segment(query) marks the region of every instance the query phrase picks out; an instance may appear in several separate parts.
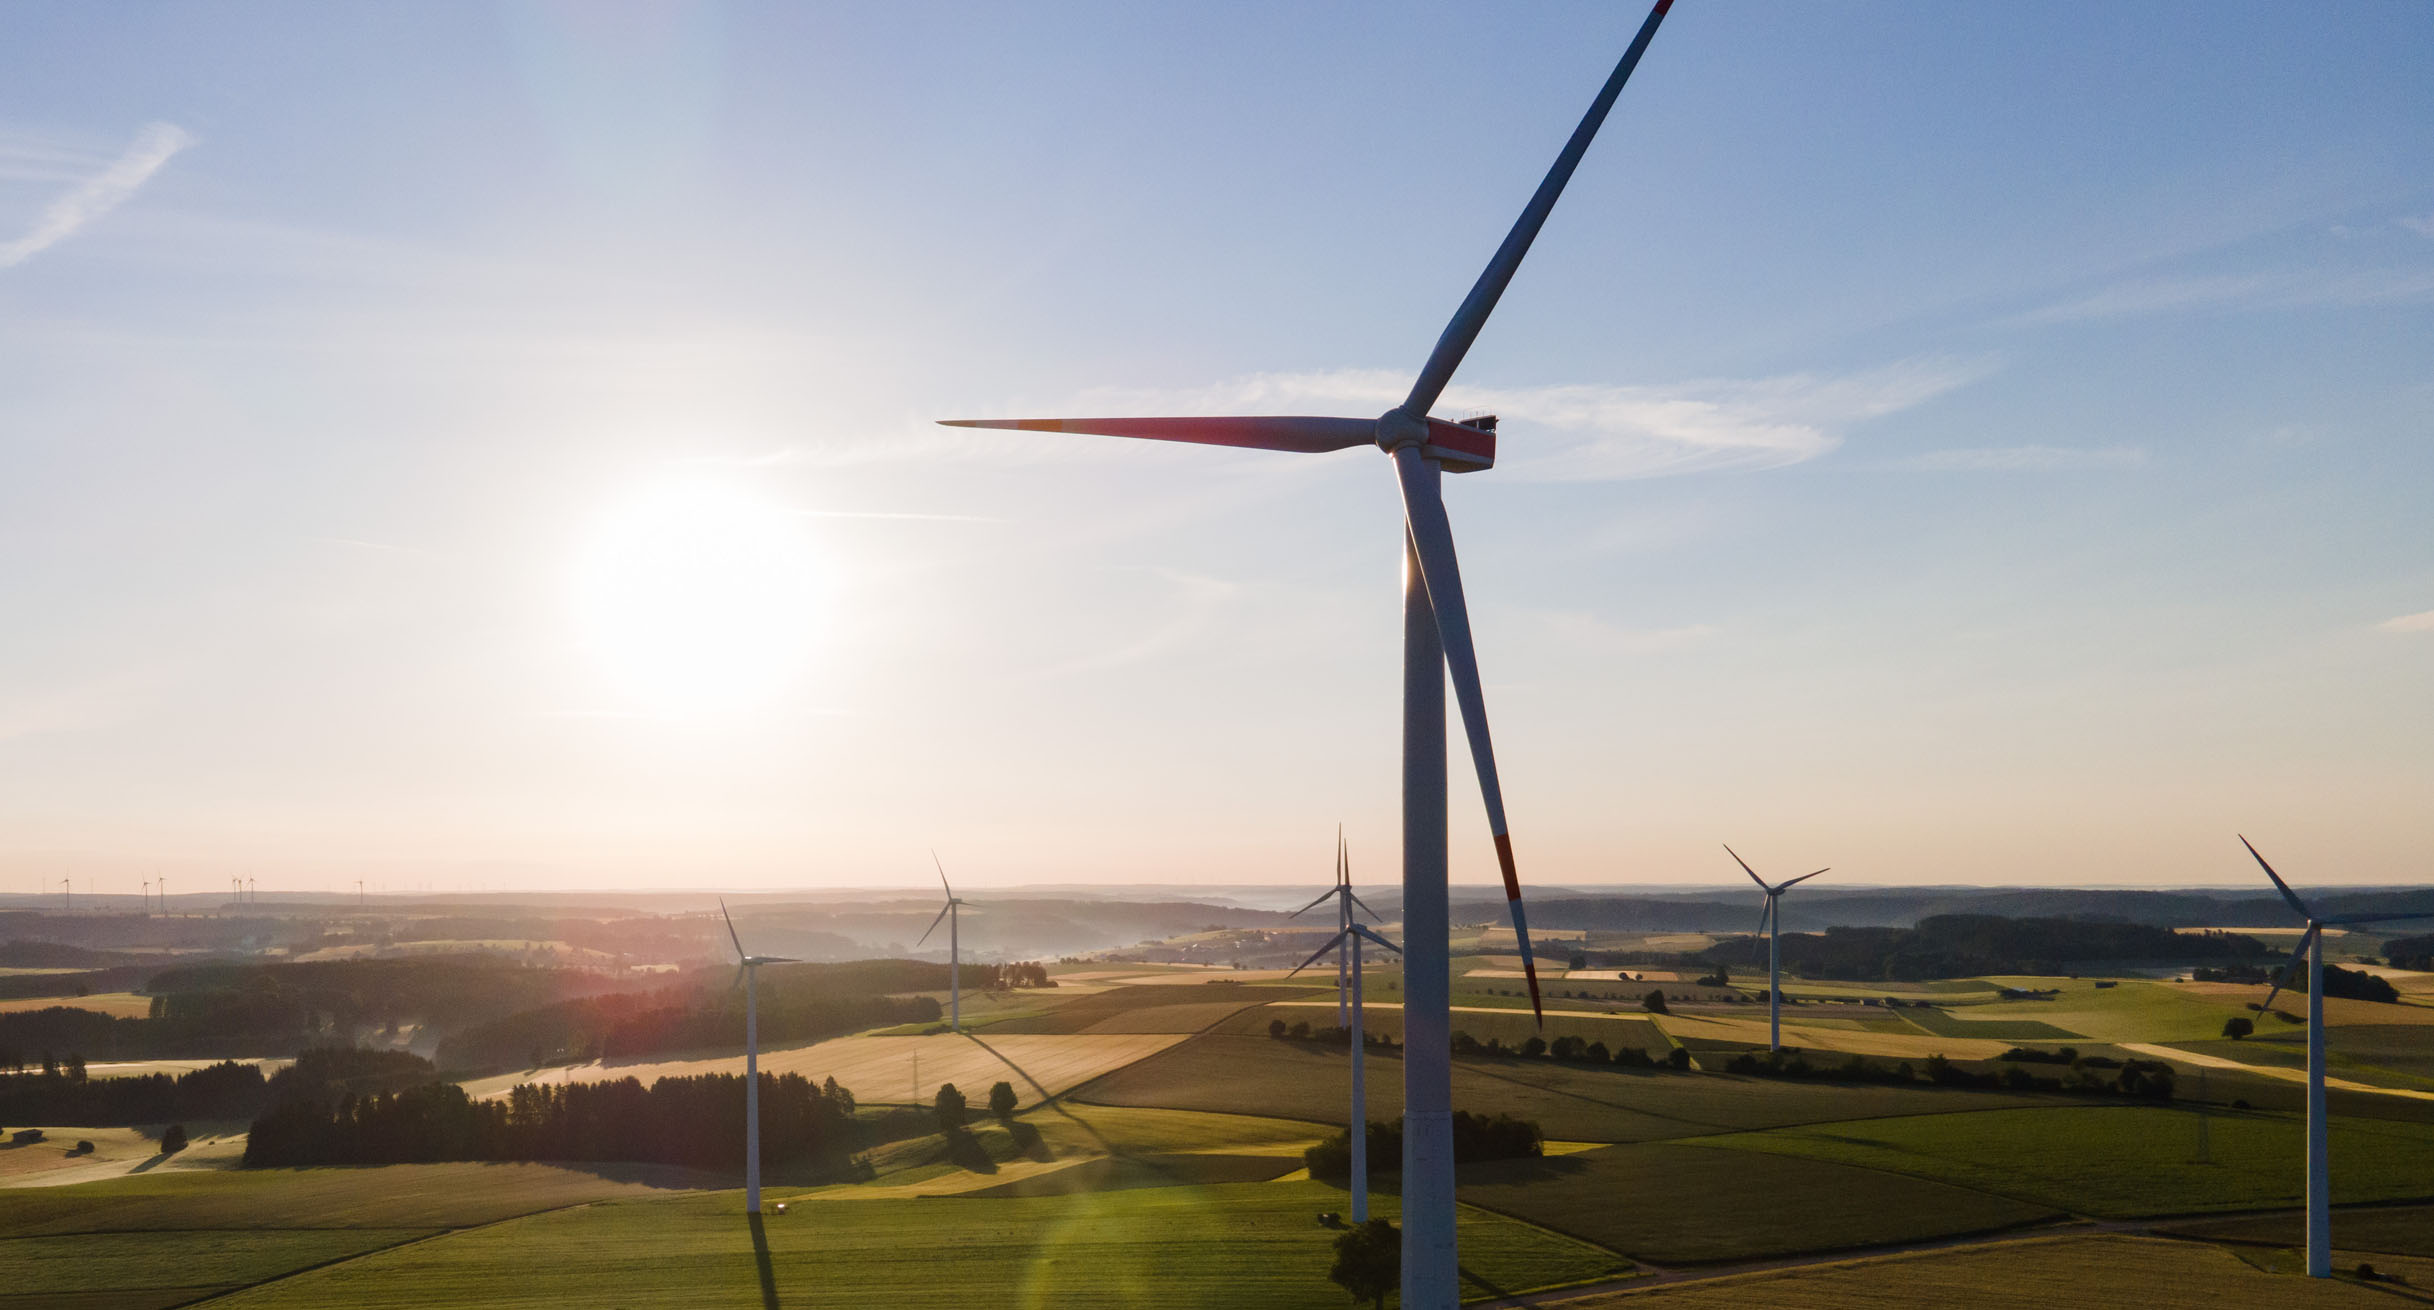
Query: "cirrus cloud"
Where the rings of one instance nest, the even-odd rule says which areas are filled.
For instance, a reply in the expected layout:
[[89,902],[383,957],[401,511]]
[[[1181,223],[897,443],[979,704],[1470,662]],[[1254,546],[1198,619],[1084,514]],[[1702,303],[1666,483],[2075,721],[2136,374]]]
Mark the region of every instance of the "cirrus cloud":
[[193,144],[196,138],[175,124],[157,122],[144,127],[127,151],[46,207],[29,230],[16,239],[0,243],[0,268],[12,267],[61,242],[125,202],[179,152]]

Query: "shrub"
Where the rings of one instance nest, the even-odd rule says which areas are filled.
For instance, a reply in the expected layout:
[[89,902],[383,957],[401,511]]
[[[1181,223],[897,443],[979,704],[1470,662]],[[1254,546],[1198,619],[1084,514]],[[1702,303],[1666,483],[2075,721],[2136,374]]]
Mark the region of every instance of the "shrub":
[[[188,1135],[182,1124],[171,1124],[164,1131],[160,1140],[160,1149],[163,1154],[175,1153],[184,1150],[188,1143]],[[80,1143],[80,1147],[90,1144]]]
[[1018,1103],[1017,1095],[1009,1081],[1000,1080],[991,1087],[988,1101],[990,1113],[1002,1121],[1011,1119]]
[[2253,1021],[2243,1016],[2235,1016],[2225,1020],[2222,1029],[2222,1037],[2238,1041],[2254,1033]]
[[1666,1061],[1670,1068],[1676,1071],[1687,1071],[1691,1064],[1691,1056],[1687,1048],[1675,1047],[1669,1051]]
[[1288,1026],[1282,1018],[1271,1020],[1267,1027],[1268,1035],[1273,1039],[1282,1039],[1286,1037],[1288,1032]]
[[1520,1055],[1526,1058],[1537,1058],[1545,1055],[1549,1047],[1543,1038],[1533,1035],[1524,1042],[1520,1049]]
[[1660,989],[1654,989],[1647,993],[1642,1002],[1645,1010],[1652,1013],[1665,1014],[1670,1013],[1664,992]]
[[1640,1068],[1653,1068],[1654,1060],[1644,1048],[1631,1045],[1617,1047],[1613,1054],[1613,1061],[1617,1066]]
[[1357,1301],[1368,1300],[1382,1310],[1388,1293],[1399,1291],[1401,1231],[1384,1219],[1372,1219],[1339,1235],[1334,1242],[1334,1260],[1327,1277],[1345,1289]]

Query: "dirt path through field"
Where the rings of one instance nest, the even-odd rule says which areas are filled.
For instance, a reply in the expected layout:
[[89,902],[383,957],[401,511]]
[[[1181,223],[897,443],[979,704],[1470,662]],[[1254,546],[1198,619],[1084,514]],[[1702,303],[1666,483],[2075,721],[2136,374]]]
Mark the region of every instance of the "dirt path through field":
[[[2164,1045],[2147,1043],[2123,1043],[2121,1049],[2151,1058],[2188,1065],[2241,1072],[2303,1084],[2307,1080],[2304,1069],[2251,1064],[2219,1056],[2191,1052]],[[2324,1082],[2328,1088],[2433,1101],[2434,1092],[2387,1087],[2327,1075]]]

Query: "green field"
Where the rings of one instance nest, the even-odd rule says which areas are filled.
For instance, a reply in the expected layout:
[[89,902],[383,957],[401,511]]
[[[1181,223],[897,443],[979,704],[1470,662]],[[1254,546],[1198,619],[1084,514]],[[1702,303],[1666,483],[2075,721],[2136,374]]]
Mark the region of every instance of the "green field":
[[[1987,982],[2001,986],[2058,992],[2044,1000],[1994,1001],[1969,1007],[1968,1014],[1988,1020],[2021,1020],[2049,1025],[2065,1034],[2103,1042],[2166,1042],[2207,1040],[2219,1037],[2225,1020],[2248,1013],[2237,1000],[2195,992],[2171,984],[2141,980],[2120,980],[2116,986],[2098,988],[2095,980],[2021,976],[1988,978]],[[1980,1032],[1975,1023],[1962,1031]]]
[[[928,1307],[952,1304],[1073,1307],[1164,1305],[1340,1308],[1344,1295],[1324,1278],[1332,1236],[1312,1216],[1340,1205],[1342,1192],[1304,1181],[1018,1198],[807,1202],[766,1225],[765,1249],[757,1249],[735,1194],[589,1206],[512,1221],[305,1273],[215,1302],[232,1308],[353,1306],[367,1310],[444,1310],[448,1307],[684,1307],[780,1303],[792,1307]],[[1466,1208],[1461,1219],[1464,1263],[1477,1291],[1512,1291],[1616,1276],[1628,1266],[1608,1252],[1498,1216]],[[1393,1197],[1380,1197],[1378,1212],[1394,1217]]]
[[[1663,1033],[1637,1009],[1611,1017],[1549,1014],[1543,1027],[1536,1025],[1526,1008],[1492,1013],[1469,1011],[1452,1014],[1452,1028],[1484,1042],[1493,1037],[1515,1048],[1534,1035],[1550,1041],[1567,1034],[1605,1043],[1610,1050],[1629,1044],[1659,1055],[1670,1046]],[[1210,1028],[1210,1033],[1265,1037],[1270,1022],[1309,1023],[1315,1029],[1335,1024],[1335,1008],[1331,1005],[1290,1004],[1243,1010]],[[1404,1029],[1401,1008],[1366,1007],[1362,1022],[1366,1033],[1402,1041]]]
[[[2400,1206],[2344,1210],[2333,1216],[2333,1243],[2340,1250],[2434,1258],[2434,1207]],[[2268,1216],[2204,1221],[2173,1225],[2165,1231],[2210,1240],[2260,1243],[2283,1248],[2304,1247],[2303,1216],[2295,1212]]]
[[1814,1266],[1566,1302],[1566,1310],[1692,1310],[1703,1307],[1796,1306],[1806,1310],[1885,1310],[1889,1307],[1967,1306],[1974,1310],[2051,1310],[2055,1307],[2131,1307],[2137,1310],[2225,1310],[2229,1307],[2275,1306],[2280,1310],[2389,1310],[2423,1301],[2415,1291],[2431,1281],[2428,1268],[2409,1269],[2412,1289],[2307,1280],[2265,1273],[2224,1248],[2145,1237],[2091,1235],[2010,1242],[1983,1247]]
[[[2330,1076],[2390,1086],[2434,1090],[2434,1025],[2347,1025],[2327,1028],[2327,1071]],[[2244,1063],[2304,1070],[2306,1061],[2306,1041],[2304,1028],[2240,1040],[2192,1041],[2171,1043],[2179,1049],[2236,1060]]]
[[[1928,1114],[2041,1103],[2038,1098],[1931,1088],[1811,1083],[1571,1066],[1543,1060],[1456,1060],[1453,1097],[1458,1108],[1535,1119],[1549,1139],[1606,1142],[1645,1141],[1837,1119]],[[1341,1125],[1346,1119],[1348,1052],[1269,1038],[1210,1035],[1193,1039],[1084,1085],[1072,1097],[1089,1103],[1268,1114]],[[1372,1052],[1369,1058],[1370,1117],[1384,1120],[1401,1113],[1401,1061]]]
[[1472,1167],[1464,1171],[1461,1198],[1660,1264],[1710,1262],[1895,1243],[1994,1230],[2057,1217],[2052,1209],[1908,1176],[1791,1155],[1766,1156],[1667,1143],[1610,1146],[1579,1154]]
[[654,1167],[605,1165],[587,1169],[532,1164],[411,1164],[390,1166],[203,1172],[143,1175],[65,1187],[0,1189],[0,1238],[106,1231],[272,1228],[441,1228],[484,1224],[542,1209],[667,1191],[670,1185],[729,1184],[712,1176]]
[[107,1232],[0,1239],[0,1286],[12,1300],[54,1305],[78,1296],[171,1305],[212,1292],[248,1285],[296,1270],[432,1236],[437,1229],[336,1228],[296,1229]]
[[992,1023],[990,1033],[1186,1033],[1204,1030],[1242,1009],[1281,999],[1321,996],[1308,988],[1236,983],[1231,979],[1203,984],[1156,984],[1119,987],[1102,992],[1079,994],[1048,1008]]
[[[1915,1028],[1935,1036],[1984,1038],[2007,1041],[2064,1042],[2081,1040],[2086,1034],[2065,1030],[2038,1019],[2015,1018],[2003,1019],[1979,1019],[1963,1017],[1932,1007],[1906,1007],[1890,1012]],[[1973,1011],[1990,1007],[1970,1007]]]
[[[1799,1155],[1909,1174],[2087,1215],[2115,1218],[2165,1213],[2294,1206],[2303,1202],[2302,1122],[2282,1114],[2217,1112],[2207,1116],[2209,1163],[2197,1163],[2199,1115],[2188,1109],[2119,1104],[2046,1107],[1822,1124],[1700,1139],[1702,1145]],[[2434,1129],[2414,1123],[2334,1119],[2330,1125],[2336,1203],[2434,1197]]]

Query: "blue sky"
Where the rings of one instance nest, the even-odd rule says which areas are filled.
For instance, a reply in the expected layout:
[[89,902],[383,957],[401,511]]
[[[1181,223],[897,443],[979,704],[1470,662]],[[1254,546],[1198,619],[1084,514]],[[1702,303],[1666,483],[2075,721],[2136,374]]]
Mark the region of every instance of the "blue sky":
[[[0,888],[257,875],[266,886],[858,885],[919,882],[932,844],[974,882],[1273,882],[1316,872],[1341,819],[1367,877],[1394,868],[1396,493],[1374,453],[1299,458],[933,428],[933,417],[1131,412],[1379,412],[1399,394],[1642,15],[1603,6],[11,6],[0,28]],[[1503,415],[1500,468],[1450,485],[1525,878],[1547,884],[1721,878],[1718,844],[1871,882],[2244,882],[2235,828],[2308,882],[2425,881],[2434,731],[2434,380],[2434,12],[2421,5],[1724,6],[1683,0],[1439,410]],[[1456,751],[1456,876],[1493,876]]]

